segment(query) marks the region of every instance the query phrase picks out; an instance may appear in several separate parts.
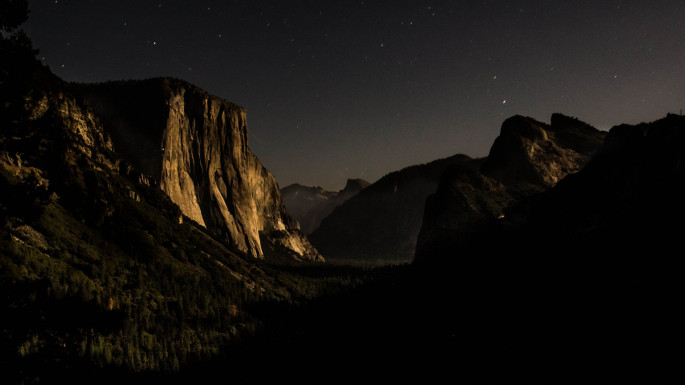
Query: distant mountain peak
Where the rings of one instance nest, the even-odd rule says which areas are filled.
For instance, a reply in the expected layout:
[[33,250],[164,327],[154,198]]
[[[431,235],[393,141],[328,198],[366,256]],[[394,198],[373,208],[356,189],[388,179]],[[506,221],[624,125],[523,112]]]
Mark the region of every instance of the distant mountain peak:
[[410,166],[390,173],[370,185],[335,209],[310,236],[311,241],[328,260],[353,262],[394,263],[407,263],[412,260],[421,223],[426,198],[436,190],[442,174],[447,166],[457,164],[472,169],[478,169],[483,161],[460,154],[422,164]]
[[501,227],[500,220],[504,219],[506,210],[521,200],[549,189],[568,176],[584,168],[603,146],[607,134],[577,119],[556,113],[552,117],[549,125],[528,117],[517,115],[505,120],[488,156],[479,171],[453,168],[444,173],[438,191],[427,199],[425,213],[417,247],[415,262],[422,263],[434,256],[450,254],[456,250],[477,241],[486,234]]
[[309,234],[318,228],[322,220],[327,216],[338,206],[371,184],[363,179],[348,179],[345,186],[342,190],[335,192],[326,190],[319,186],[310,187],[295,183],[287,186],[281,189],[282,198],[288,212],[292,217],[298,221],[302,230],[305,234]]
[[357,192],[369,186],[370,184],[369,182],[363,179],[347,179],[347,180],[346,184],[342,191],[355,191]]
[[520,192],[539,191],[552,186],[568,174],[578,171],[591,157],[603,141],[606,134],[577,119],[568,117],[557,113],[552,116],[550,125],[538,121],[532,118],[518,115],[508,118],[503,122],[500,133],[493,144],[487,159],[480,170],[484,174],[499,181]]

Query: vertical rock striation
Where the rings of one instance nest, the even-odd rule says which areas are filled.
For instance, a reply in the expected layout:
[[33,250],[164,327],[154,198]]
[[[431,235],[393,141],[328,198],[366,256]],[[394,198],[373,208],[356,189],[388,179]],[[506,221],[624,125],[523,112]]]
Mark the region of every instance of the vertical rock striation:
[[280,192],[274,177],[248,148],[246,114],[243,108],[214,96],[183,81],[165,78],[136,82],[109,83],[84,87],[84,99],[101,118],[112,134],[115,150],[125,155],[129,161],[158,180],[159,186],[180,208],[184,215],[206,228],[211,233],[253,257],[263,258],[263,242],[267,241],[282,248],[297,259],[324,260],[299,230],[298,225],[287,213],[281,201]]

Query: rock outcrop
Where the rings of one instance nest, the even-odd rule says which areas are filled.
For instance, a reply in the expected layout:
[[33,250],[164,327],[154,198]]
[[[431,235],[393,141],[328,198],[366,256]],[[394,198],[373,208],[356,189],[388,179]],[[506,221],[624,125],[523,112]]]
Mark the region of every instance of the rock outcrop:
[[[572,239],[581,244],[600,243],[611,249],[620,246],[630,249],[632,245],[646,248],[656,258],[667,258],[672,252],[659,253],[665,246],[680,238],[683,232],[682,218],[685,214],[685,207],[682,197],[685,192],[685,117],[671,114],[654,122],[635,125],[621,125],[613,127],[609,132],[604,143],[593,158],[580,172],[564,180],[551,189],[527,201],[511,212],[518,217],[517,231],[528,236],[556,241]],[[619,259],[625,259],[628,255],[621,255]]]
[[511,194],[507,192],[505,186],[475,170],[457,166],[446,168],[436,192],[426,199],[423,221],[421,229],[418,236],[415,262],[420,260],[426,255],[433,255],[442,253],[444,248],[451,248],[468,243],[475,239],[481,239],[493,230],[491,225],[504,217],[505,209],[515,201]]
[[348,179],[344,188],[338,192],[328,191],[318,186],[313,187],[305,186],[298,184],[292,184],[281,189],[281,194],[283,202],[288,212],[293,218],[299,222],[301,230],[306,234],[310,234],[319,227],[321,221],[331,213],[333,209],[371,184],[363,179]]
[[164,78],[137,82],[117,82],[77,87],[86,103],[101,119],[111,135],[115,149],[135,166],[155,179],[162,190],[178,205],[185,216],[205,227],[210,233],[258,259],[264,256],[263,242],[267,241],[289,250],[297,259],[322,260],[321,255],[314,249],[284,208],[275,179],[248,147],[247,138],[246,113],[243,108],[209,94],[198,88],[180,80]]
[[576,172],[586,163],[601,144],[606,134],[576,119],[559,114],[553,114],[549,125],[535,120],[529,117],[515,116],[504,121],[499,135],[496,139],[484,164],[481,169],[482,173],[508,186],[510,191],[526,194],[535,191],[541,191],[554,185],[568,174]]
[[483,159],[474,159],[462,154],[420,165],[413,166],[388,174],[339,206],[335,208],[331,214],[322,221],[318,229],[311,234],[310,239],[317,249],[329,260],[369,263],[411,263],[416,246],[417,237],[421,226],[426,198],[437,189],[443,171],[450,165],[459,165],[477,170]]
[[479,170],[451,167],[443,174],[437,192],[427,199],[424,218],[418,239],[415,262],[420,263],[427,259],[446,254],[475,243],[482,244],[484,239],[501,230],[509,207],[532,194],[547,190],[569,175],[583,168],[601,146],[606,134],[576,119],[559,114],[553,114],[549,125],[528,117],[516,116],[505,120],[487,158]]
[[[49,381],[65,376],[64,367],[76,367],[75,374],[107,372],[110,376],[120,369],[128,374],[117,379],[131,379],[134,372],[173,372],[219,358],[218,353],[230,343],[252,335],[262,325],[258,314],[252,313],[251,304],[272,298],[293,299],[301,288],[274,273],[274,269],[245,256],[227,243],[219,241],[193,221],[185,220],[181,210],[160,187],[159,174],[153,179],[116,150],[121,142],[110,138],[112,131],[102,124],[103,118],[70,91],[72,86],[55,79],[54,84],[36,83],[30,93],[11,95],[22,107],[9,109],[6,94],[0,92],[0,254],[3,326],[0,335],[3,347],[0,361],[18,369],[5,382],[20,383],[39,378]],[[291,229],[264,234],[262,247],[296,258]],[[118,358],[104,360],[103,352],[125,351],[140,353],[146,358],[131,360],[115,354]],[[99,353],[87,349],[95,336],[99,336]],[[278,190],[273,182],[272,199],[277,202]],[[144,341],[129,336],[148,334]],[[139,145],[159,147],[160,135],[155,143]],[[162,165],[162,157],[148,165]],[[272,181],[266,179],[261,182],[267,188]],[[249,178],[243,169],[238,177]],[[113,110],[113,114],[125,114],[124,110]],[[30,349],[25,341],[34,341]],[[133,100],[142,96],[131,94]]]

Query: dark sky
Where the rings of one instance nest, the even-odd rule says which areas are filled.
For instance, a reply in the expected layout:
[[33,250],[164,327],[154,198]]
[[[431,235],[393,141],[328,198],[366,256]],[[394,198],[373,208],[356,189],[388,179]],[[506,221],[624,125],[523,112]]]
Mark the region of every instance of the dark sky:
[[294,182],[337,190],[343,188],[346,178],[363,178],[372,182],[392,171],[459,153],[485,157],[504,119],[519,113],[548,123],[552,112],[563,112],[606,131],[615,124],[653,121],[685,107],[685,0],[620,1],[266,1],[32,0],[30,17],[24,28],[40,51],[39,57],[58,75],[68,81],[90,82],[168,76],[184,79],[247,109],[250,147],[283,187]]

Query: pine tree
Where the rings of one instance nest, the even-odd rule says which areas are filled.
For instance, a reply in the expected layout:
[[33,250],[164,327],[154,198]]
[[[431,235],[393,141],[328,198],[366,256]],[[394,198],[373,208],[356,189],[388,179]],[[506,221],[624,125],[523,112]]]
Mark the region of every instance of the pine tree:
[[28,6],[28,0],[2,0],[0,3],[0,30],[9,33],[14,33],[19,26],[25,22],[28,18],[29,11]]

